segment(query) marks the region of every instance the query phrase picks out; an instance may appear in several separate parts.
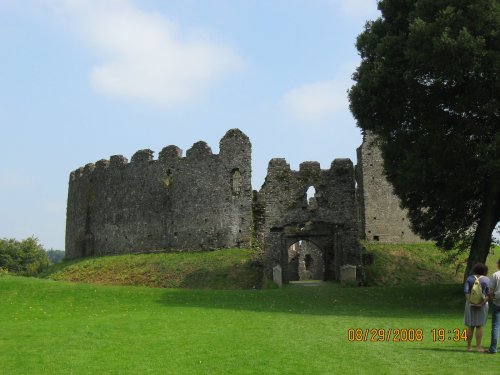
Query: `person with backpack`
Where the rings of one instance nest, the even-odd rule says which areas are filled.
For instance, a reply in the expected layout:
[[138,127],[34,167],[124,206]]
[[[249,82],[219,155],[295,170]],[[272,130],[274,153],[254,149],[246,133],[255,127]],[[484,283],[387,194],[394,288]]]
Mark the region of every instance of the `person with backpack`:
[[466,280],[464,284],[464,293],[466,299],[464,317],[464,323],[467,327],[467,350],[471,352],[472,346],[472,340],[474,333],[474,329],[476,329],[476,351],[480,352],[484,352],[481,343],[483,332],[483,327],[486,323],[488,317],[489,281],[487,276],[488,268],[484,263],[479,263],[473,266],[471,275]]
[[492,322],[491,343],[487,353],[492,354],[496,354],[497,350],[498,340],[500,328],[500,258],[497,262],[498,271],[494,273],[491,278],[489,287],[490,291],[490,298],[492,301]]

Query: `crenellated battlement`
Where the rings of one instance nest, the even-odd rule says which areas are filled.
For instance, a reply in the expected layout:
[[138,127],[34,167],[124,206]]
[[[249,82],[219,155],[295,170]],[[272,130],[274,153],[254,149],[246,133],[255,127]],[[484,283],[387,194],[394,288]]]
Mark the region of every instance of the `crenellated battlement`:
[[308,172],[318,172],[321,170],[319,162],[311,161],[305,161],[307,162],[302,162],[299,166],[299,171],[303,172],[307,171]]
[[331,164],[329,169],[322,169],[319,162],[314,161],[310,161],[302,162],[299,166],[299,170],[295,170],[291,169],[289,163],[283,158],[274,158],[269,161],[268,168],[268,174],[281,173],[299,173],[314,174],[330,172],[334,172],[351,171],[353,168],[353,164],[351,160],[347,158],[337,158],[333,160]]
[[128,159],[121,155],[114,155],[110,157],[110,167],[113,168],[122,168],[128,164]]
[[158,155],[158,159],[154,158],[154,151],[150,149],[145,149],[139,150],[132,155],[130,163],[123,155],[112,155],[109,160],[102,159],[94,163],[89,163],[82,167],[77,169],[70,174],[70,180],[74,180],[80,178],[87,178],[91,176],[96,169],[101,170],[105,170],[112,173],[114,169],[120,169],[127,168],[134,164],[134,167],[142,166],[147,168],[156,162],[163,164],[179,163],[189,159],[191,161],[202,161],[207,158],[213,158],[238,159],[237,154],[246,154],[251,147],[249,139],[245,134],[238,129],[230,129],[220,141],[220,154],[214,154],[208,144],[202,140],[195,143],[187,151],[184,157],[182,151],[178,146],[170,145],[163,148]]
[[166,147],[162,149],[162,150],[159,154],[159,161],[162,162],[168,163],[169,162],[176,161],[182,158],[183,154],[182,150],[178,147],[174,145],[170,145]]
[[211,148],[209,147],[207,143],[203,141],[199,141],[194,144],[191,148],[187,150],[186,154],[186,158],[198,158],[209,157],[213,155]]
[[131,163],[143,164],[148,162],[153,161],[153,159],[154,151],[153,151],[149,149],[142,149],[144,150],[139,150],[135,152],[131,159]]

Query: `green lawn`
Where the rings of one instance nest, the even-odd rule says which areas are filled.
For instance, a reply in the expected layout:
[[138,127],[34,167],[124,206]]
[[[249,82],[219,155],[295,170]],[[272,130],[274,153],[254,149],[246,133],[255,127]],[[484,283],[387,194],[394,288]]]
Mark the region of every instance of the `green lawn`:
[[[463,299],[460,285],[342,288],[335,284],[327,283],[319,287],[289,286],[283,289],[261,290],[228,290],[222,291],[91,285],[39,279],[4,276],[0,278],[0,374],[322,374],[469,374],[473,371],[489,374],[498,373],[500,357],[464,352],[464,342],[432,342],[431,332],[432,328],[462,328]],[[407,328],[423,329],[423,342],[348,342],[348,328]],[[484,342],[489,342],[489,328]]]

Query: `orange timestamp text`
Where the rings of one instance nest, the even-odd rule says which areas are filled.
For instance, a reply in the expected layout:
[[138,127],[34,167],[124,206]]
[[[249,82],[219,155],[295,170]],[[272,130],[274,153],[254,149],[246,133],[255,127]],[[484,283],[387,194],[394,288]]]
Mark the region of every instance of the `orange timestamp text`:
[[[347,332],[348,341],[355,342],[420,342],[424,340],[425,333],[423,329],[419,328],[390,328],[386,329],[380,328],[350,328]],[[450,341],[457,342],[462,340],[467,341],[467,334],[466,329],[461,329],[457,328],[453,329],[435,328],[429,331],[433,342],[443,342]]]

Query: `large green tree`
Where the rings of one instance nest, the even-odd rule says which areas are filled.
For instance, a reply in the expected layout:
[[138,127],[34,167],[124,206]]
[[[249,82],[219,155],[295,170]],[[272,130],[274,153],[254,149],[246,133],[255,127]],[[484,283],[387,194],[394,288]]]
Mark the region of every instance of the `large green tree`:
[[413,229],[425,239],[436,241],[438,245],[448,249],[459,246],[470,249],[467,270],[476,262],[484,262],[490,250],[493,231],[500,218],[500,0],[382,0],[377,3],[382,17],[367,24],[357,40],[357,47],[362,60],[353,77],[355,83],[349,93],[351,110],[363,130],[372,132],[378,137],[384,160],[385,172],[404,208],[408,209]]

